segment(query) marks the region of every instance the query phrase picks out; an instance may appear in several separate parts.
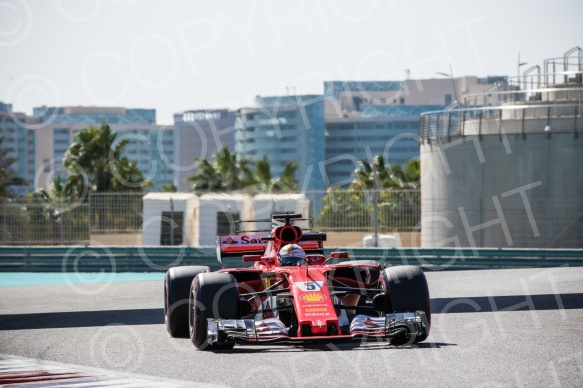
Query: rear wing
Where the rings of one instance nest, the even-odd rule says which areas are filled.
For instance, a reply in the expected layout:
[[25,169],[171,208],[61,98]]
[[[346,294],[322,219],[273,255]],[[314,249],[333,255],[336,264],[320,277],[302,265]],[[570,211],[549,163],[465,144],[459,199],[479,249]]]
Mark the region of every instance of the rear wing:
[[232,257],[241,256],[247,254],[263,254],[268,244],[268,242],[261,239],[265,235],[255,234],[253,235],[239,235],[221,236],[217,237],[217,253],[220,253],[220,257]]
[[[239,235],[221,236],[217,237],[217,250],[221,257],[235,257],[250,254],[263,254],[265,251],[271,238],[258,234],[252,235]],[[313,240],[298,241],[298,243],[306,252],[310,252],[322,250],[323,246],[321,241]]]
[[[221,236],[217,237],[217,259],[222,265],[222,258],[227,257],[242,257],[243,255],[264,254],[270,242],[271,238],[267,237],[263,234],[253,234],[251,235],[239,235]],[[298,244],[305,250],[307,254],[323,254],[323,241],[311,240],[306,241],[299,241]]]

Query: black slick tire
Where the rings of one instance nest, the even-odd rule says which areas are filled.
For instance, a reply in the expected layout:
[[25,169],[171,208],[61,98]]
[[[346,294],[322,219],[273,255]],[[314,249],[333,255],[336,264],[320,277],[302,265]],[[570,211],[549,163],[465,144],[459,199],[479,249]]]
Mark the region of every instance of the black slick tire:
[[[414,312],[420,310],[425,312],[428,322],[427,333],[416,337],[414,341],[415,343],[423,341],[426,339],[429,333],[431,322],[431,311],[429,291],[425,275],[418,266],[414,266],[406,265],[387,268],[381,274],[382,287],[387,295],[387,302],[386,313],[401,312]],[[398,343],[399,339],[395,339],[392,343]]]
[[236,279],[229,273],[203,273],[196,276],[192,283],[189,304],[189,328],[191,341],[198,350],[218,350],[231,349],[235,343],[234,341],[224,341],[219,344],[215,344],[210,347],[206,341],[207,340],[208,318],[221,319],[239,319],[239,298]]
[[200,273],[212,271],[209,266],[183,266],[170,268],[166,273],[164,283],[164,311],[166,328],[169,334],[173,337],[188,337],[189,333],[188,318],[188,303],[191,284],[194,277]]

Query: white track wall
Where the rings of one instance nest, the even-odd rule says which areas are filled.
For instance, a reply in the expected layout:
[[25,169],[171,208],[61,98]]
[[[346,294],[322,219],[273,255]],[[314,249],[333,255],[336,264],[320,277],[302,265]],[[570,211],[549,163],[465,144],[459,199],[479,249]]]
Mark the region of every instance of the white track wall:
[[[195,228],[198,232],[193,245],[200,246],[214,246],[216,242],[218,226],[217,223],[217,215],[219,212],[228,213],[238,213],[241,219],[249,219],[251,216],[251,197],[244,195],[220,194],[207,194],[200,197],[197,218],[197,224]],[[231,228],[233,234],[235,231],[234,222]]]
[[[206,194],[198,197],[194,194],[186,193],[149,193],[143,197],[143,212],[144,218],[142,232],[143,244],[156,246],[160,245],[161,224],[166,221],[162,219],[162,213],[171,211],[170,199],[172,199],[173,207],[175,212],[184,212],[184,244],[191,246],[215,246],[218,231],[217,218],[219,213],[238,213],[240,218],[244,220],[259,219],[270,219],[272,214],[286,212],[303,214],[306,218],[309,213],[309,199],[303,194],[264,194],[253,197],[236,194]],[[261,228],[266,228],[266,225],[246,225],[244,229]],[[231,233],[235,233],[235,225],[233,220]]]
[[193,245],[195,241],[194,215],[199,201],[196,195],[188,193],[148,193],[143,198],[143,222],[142,231],[143,245],[159,246],[160,242],[162,222],[169,222],[168,220],[164,220],[162,216],[162,212],[169,212],[173,209],[174,212],[183,212],[184,216],[183,244],[188,245]]

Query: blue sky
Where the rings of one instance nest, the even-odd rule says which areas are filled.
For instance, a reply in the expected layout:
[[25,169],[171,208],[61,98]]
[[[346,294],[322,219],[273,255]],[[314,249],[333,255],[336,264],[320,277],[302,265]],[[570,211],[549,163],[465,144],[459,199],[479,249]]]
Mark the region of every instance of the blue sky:
[[437,78],[436,72],[449,72],[450,62],[455,76],[516,75],[518,52],[527,64],[523,70],[550,57],[558,57],[574,46],[583,46],[583,2],[578,0],[490,1],[393,0],[343,1],[251,1],[49,0],[3,0],[0,4],[0,100],[14,105],[15,110],[32,114],[32,106],[75,105],[114,106],[157,109],[159,124],[172,124],[172,114],[189,109],[230,107],[235,108],[252,104],[254,96],[286,94],[289,89],[302,94],[322,93],[323,80],[404,80],[408,68],[412,78]]

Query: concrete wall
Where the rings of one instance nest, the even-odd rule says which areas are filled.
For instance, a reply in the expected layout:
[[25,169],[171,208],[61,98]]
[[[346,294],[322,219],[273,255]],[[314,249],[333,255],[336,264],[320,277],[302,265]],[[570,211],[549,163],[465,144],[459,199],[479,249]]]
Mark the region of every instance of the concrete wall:
[[[92,234],[90,237],[90,245],[109,246],[139,246],[143,245],[143,237],[141,233],[137,234],[134,233],[130,234]],[[158,237],[158,245],[159,243],[159,235]]]

